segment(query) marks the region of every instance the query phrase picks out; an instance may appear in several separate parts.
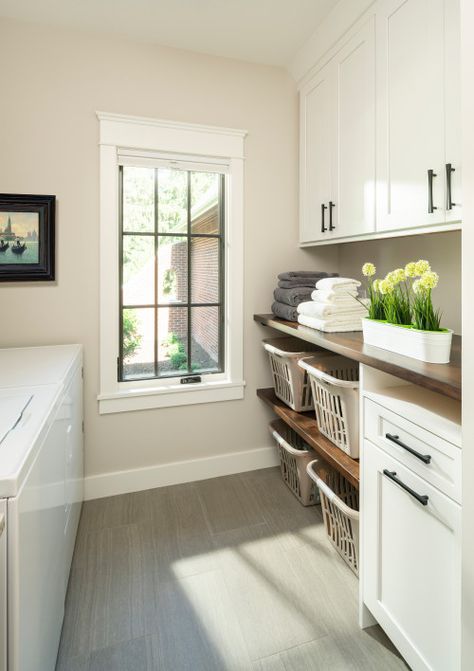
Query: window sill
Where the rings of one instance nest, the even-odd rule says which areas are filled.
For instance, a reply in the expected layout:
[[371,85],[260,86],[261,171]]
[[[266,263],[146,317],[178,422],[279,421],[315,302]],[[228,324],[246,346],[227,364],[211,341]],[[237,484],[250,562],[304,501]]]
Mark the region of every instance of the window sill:
[[99,403],[99,414],[104,414],[188,405],[243,399],[244,393],[245,381],[235,382],[225,381],[217,383],[207,382],[187,386],[179,385],[162,388],[137,389],[100,394],[97,398]]

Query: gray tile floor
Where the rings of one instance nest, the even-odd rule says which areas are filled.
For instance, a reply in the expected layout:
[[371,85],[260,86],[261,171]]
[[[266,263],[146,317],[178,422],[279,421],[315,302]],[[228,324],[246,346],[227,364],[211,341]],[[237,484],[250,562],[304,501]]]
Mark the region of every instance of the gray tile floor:
[[394,671],[407,668],[378,626],[362,632],[357,625],[357,580],[326,540],[318,508],[303,508],[284,485],[276,468],[88,502],[84,505],[70,579],[57,671]]

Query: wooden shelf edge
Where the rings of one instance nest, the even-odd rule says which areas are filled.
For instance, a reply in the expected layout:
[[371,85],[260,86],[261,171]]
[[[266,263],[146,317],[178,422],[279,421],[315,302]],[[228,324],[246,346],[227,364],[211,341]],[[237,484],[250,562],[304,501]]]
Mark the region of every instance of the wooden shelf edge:
[[313,448],[315,452],[325,459],[330,465],[347,478],[354,486],[359,487],[359,462],[347,455],[319,432],[313,412],[301,413],[294,411],[277,398],[273,388],[257,389],[257,396],[263,400],[274,412],[304,440]]

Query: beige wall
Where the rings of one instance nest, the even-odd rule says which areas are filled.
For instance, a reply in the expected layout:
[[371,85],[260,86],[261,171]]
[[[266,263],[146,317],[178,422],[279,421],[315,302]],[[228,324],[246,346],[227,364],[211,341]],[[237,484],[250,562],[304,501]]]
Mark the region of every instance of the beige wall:
[[353,276],[361,279],[361,266],[366,261],[373,261],[377,267],[377,276],[382,276],[394,268],[403,266],[411,260],[428,259],[433,267],[440,275],[440,282],[438,288],[433,292],[434,304],[442,310],[442,319],[444,326],[454,329],[456,333],[461,333],[461,233],[457,231],[442,233],[340,245],[339,258],[339,268],[341,275]]
[[[337,249],[310,253],[297,250],[297,97],[294,83],[282,69],[258,66],[159,47],[5,21],[0,24],[0,61],[2,65],[2,94],[0,106],[0,180],[2,192],[57,194],[57,283],[0,286],[2,316],[0,342],[2,346],[82,342],[85,346],[86,473],[95,474],[254,448],[271,444],[266,426],[269,414],[255,397],[256,386],[270,381],[259,341],[264,330],[253,323],[252,312],[269,310],[275,274],[283,269],[308,268],[315,264],[334,271],[337,259]],[[245,399],[241,401],[102,416],[97,414],[98,372],[98,125],[94,111],[98,110],[247,129],[245,187]]]

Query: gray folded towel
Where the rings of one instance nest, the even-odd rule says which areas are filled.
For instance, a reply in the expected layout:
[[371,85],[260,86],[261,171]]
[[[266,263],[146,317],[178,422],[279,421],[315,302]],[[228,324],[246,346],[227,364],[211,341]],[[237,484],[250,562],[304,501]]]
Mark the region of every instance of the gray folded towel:
[[297,308],[278,302],[273,302],[271,309],[273,314],[278,317],[286,320],[291,321],[298,322],[298,315]]
[[315,272],[307,271],[290,271],[292,272],[280,273],[278,276],[279,280],[278,287],[283,288],[306,287],[314,287],[319,280],[330,277],[338,277],[338,273]]
[[327,272],[317,271],[286,271],[288,272],[283,272],[278,275],[278,279],[286,281],[301,278],[319,278],[319,279],[330,276]]
[[274,295],[275,301],[286,304],[290,306],[298,306],[300,302],[305,302],[311,300],[312,291],[310,287],[303,287],[299,286],[289,289],[279,288],[279,287],[274,290]]
[[311,288],[314,290],[316,286],[316,282],[322,278],[299,278],[301,279],[285,280],[279,280],[278,287],[284,289],[289,289],[298,287],[302,287]]

